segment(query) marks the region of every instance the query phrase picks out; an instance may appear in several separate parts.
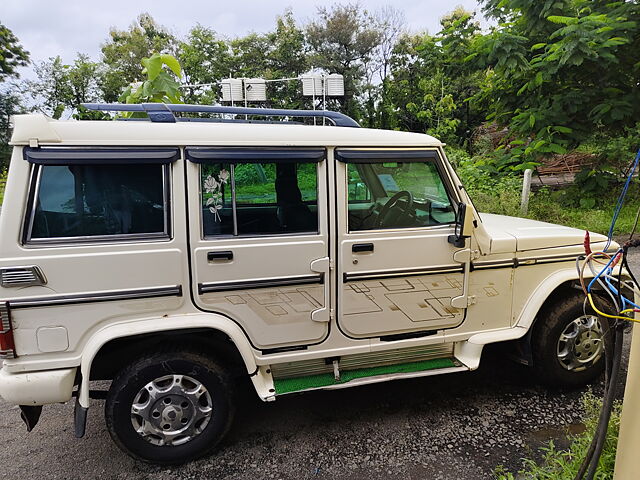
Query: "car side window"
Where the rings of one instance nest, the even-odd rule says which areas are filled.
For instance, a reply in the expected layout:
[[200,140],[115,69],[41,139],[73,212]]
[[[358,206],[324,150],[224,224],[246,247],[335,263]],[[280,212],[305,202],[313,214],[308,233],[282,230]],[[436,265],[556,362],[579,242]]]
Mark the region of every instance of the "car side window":
[[168,194],[165,180],[168,166],[157,164],[113,164],[89,165],[76,164],[72,165],[38,165],[35,172],[36,183],[27,226],[26,243],[35,243],[45,240],[77,239],[92,240],[117,236],[168,237]]
[[201,165],[201,199],[204,237],[223,235],[269,235],[318,232],[317,183],[317,163],[290,162],[276,163],[207,163]]
[[360,162],[347,164],[349,231],[355,231],[377,229],[404,228],[415,228],[454,223],[455,215],[451,201],[436,165],[434,161],[414,161],[406,162],[389,160],[384,162]]

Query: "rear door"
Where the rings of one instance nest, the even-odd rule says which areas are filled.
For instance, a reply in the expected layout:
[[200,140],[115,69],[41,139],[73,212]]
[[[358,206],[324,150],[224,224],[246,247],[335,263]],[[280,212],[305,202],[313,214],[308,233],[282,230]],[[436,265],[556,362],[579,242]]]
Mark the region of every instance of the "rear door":
[[187,147],[191,251],[193,296],[198,307],[204,310],[218,312],[230,317],[242,327],[255,347],[264,350],[288,348],[321,342],[328,333],[329,311],[329,261],[326,183],[326,153],[324,148],[295,148]]
[[401,338],[407,335],[436,334],[444,329],[456,327],[464,320],[466,309],[454,308],[451,304],[452,298],[462,295],[464,278],[462,265],[453,259],[456,250],[446,239],[454,232],[456,194],[440,160],[438,149],[336,149],[338,224],[338,323],[344,334],[356,338],[378,337]]
[[[106,148],[26,147],[23,158],[13,154],[9,188],[0,223],[3,232],[22,232],[19,236],[3,235],[1,249],[3,256],[0,266],[2,285],[0,296],[10,305],[18,354],[35,353],[71,352],[81,347],[88,335],[107,323],[118,319],[151,317],[171,313],[184,304],[182,293],[186,275],[184,242],[185,220],[174,212],[183,210],[180,196],[174,201],[171,179],[178,169],[176,188],[180,191],[182,184],[180,152],[178,148],[114,147]],[[23,185],[29,185],[28,198],[22,198]]]

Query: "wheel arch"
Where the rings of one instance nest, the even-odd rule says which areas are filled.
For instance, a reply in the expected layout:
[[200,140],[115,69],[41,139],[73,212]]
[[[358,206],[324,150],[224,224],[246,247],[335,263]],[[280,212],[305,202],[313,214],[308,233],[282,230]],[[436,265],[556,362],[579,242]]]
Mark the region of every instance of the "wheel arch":
[[[546,278],[529,297],[519,315],[515,326],[521,328],[521,331],[525,332],[521,338],[514,340],[513,344],[512,357],[519,362],[529,366],[533,364],[532,343],[532,337],[536,328],[539,324],[539,312],[551,303],[555,302],[561,295],[578,294],[581,290],[575,269],[567,269],[555,273]],[[591,272],[585,271],[585,278],[593,278]]]
[[233,346],[247,373],[252,374],[258,369],[252,348],[243,331],[234,323],[222,315],[201,313],[203,314],[172,315],[142,320],[112,324],[96,332],[87,342],[82,353],[80,369],[81,377],[78,395],[78,401],[81,407],[88,408],[89,404],[89,385],[93,368],[96,357],[99,361],[106,351],[119,343],[135,350],[136,340],[143,340],[142,344],[147,347],[163,339],[174,339],[179,342],[189,339],[193,339],[195,333],[200,338],[196,345],[211,344],[227,338]]

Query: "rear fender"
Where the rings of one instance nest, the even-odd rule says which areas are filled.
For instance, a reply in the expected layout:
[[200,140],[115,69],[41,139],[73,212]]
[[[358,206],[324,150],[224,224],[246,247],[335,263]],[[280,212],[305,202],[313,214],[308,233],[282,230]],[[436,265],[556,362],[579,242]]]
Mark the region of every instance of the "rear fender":
[[[245,365],[247,372],[253,376],[258,369],[251,346],[242,330],[238,325],[222,315],[201,313],[203,314],[172,315],[156,318],[119,323],[110,325],[100,330],[90,338],[83,350],[81,361],[81,382],[79,387],[78,400],[80,407],[89,408],[89,381],[92,363],[94,359],[102,347],[111,340],[143,334],[172,330],[198,328],[211,328],[222,332],[229,337],[237,349]],[[266,383],[253,381],[259,396],[264,399],[272,395]]]

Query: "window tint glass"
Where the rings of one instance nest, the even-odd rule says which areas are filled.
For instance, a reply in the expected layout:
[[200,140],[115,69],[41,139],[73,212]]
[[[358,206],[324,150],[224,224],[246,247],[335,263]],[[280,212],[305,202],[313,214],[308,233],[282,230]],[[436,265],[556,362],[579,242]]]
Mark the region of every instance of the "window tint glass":
[[30,239],[138,234],[162,234],[166,232],[166,218],[164,192],[163,165],[73,165],[71,166],[42,166],[33,217]]
[[386,163],[348,163],[349,229],[352,231],[383,228],[412,228],[452,223],[456,217],[447,192],[434,162],[390,162]]
[[202,192],[201,197],[203,216],[203,223],[205,235],[228,235],[233,234],[234,230],[233,222],[232,201],[230,174],[230,166],[226,164],[203,164],[201,167]]
[[[204,164],[201,170],[203,185],[203,227],[205,236],[230,234],[239,235],[255,235],[312,232],[318,231],[317,204],[317,163],[243,163],[231,165],[221,164]],[[235,188],[235,224],[233,213],[233,196],[232,187]]]

